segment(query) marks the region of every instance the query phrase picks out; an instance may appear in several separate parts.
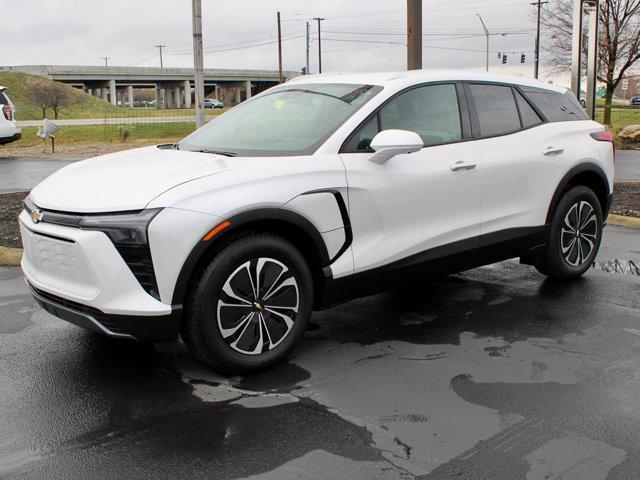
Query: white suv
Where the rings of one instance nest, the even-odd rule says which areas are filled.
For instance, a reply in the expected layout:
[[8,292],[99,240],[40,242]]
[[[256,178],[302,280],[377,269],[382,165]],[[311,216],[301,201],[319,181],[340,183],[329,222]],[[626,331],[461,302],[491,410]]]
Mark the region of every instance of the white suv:
[[19,218],[25,251],[21,266],[33,293],[46,310],[64,319],[111,336],[162,341],[181,337],[203,362],[226,371],[259,369],[284,357],[302,337],[312,311],[421,278],[447,274],[514,257],[555,278],[572,279],[584,274],[596,256],[611,199],[614,164],[611,133],[587,118],[574,96],[565,90],[522,78],[459,72],[418,71],[409,73],[305,76],[266,91],[215,119],[177,144],[131,150],[74,163],[53,174],[32,191]]
[[15,120],[15,107],[6,92],[6,87],[0,85],[0,109],[2,113],[0,116],[0,144],[4,144],[12,142],[21,138],[21,129],[17,126],[17,122]]

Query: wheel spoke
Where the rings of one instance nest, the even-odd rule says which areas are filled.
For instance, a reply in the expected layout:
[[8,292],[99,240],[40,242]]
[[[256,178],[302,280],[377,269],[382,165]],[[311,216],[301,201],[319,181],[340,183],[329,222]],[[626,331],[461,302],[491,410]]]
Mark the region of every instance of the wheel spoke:
[[234,270],[224,284],[217,303],[217,322],[222,337],[231,348],[246,355],[259,355],[278,346],[290,332],[294,325],[299,306],[300,298],[296,279],[285,264],[272,258],[258,257],[244,263]]
[[[240,328],[244,327],[243,332],[244,334],[244,331],[250,322],[254,315],[254,313],[250,312],[241,319],[239,323],[234,328],[226,329],[220,326],[220,330],[223,338],[227,338],[235,334]],[[242,332],[239,337],[242,336]]]
[[571,251],[576,241],[576,238],[574,237],[567,247],[563,247],[562,249],[562,253],[565,254],[566,254],[568,251],[570,256],[570,251]]

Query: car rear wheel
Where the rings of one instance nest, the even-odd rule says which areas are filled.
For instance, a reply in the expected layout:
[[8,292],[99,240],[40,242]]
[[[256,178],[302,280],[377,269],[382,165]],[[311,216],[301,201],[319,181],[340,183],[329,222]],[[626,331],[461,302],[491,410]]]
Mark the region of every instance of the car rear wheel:
[[313,305],[313,294],[311,273],[304,259],[297,249],[283,238],[268,234],[252,234],[237,239],[218,254],[204,270],[199,280],[192,287],[188,306],[182,328],[183,339],[201,361],[216,369],[229,373],[262,369],[280,361],[294,348],[306,329]]
[[598,252],[602,235],[602,209],[597,197],[592,190],[584,186],[577,186],[572,188],[564,194],[557,206],[550,225],[549,239],[544,253],[536,268],[542,273],[550,277],[558,279],[570,279],[577,278],[584,274],[592,265]]

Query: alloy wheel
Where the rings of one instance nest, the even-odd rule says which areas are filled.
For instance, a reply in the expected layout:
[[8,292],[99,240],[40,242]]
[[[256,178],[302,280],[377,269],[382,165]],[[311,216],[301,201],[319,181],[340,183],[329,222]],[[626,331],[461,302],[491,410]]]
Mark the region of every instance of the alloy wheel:
[[216,310],[218,327],[223,339],[233,349],[246,355],[258,355],[277,347],[292,330],[298,312],[300,299],[298,287],[295,277],[289,268],[279,261],[272,258],[261,257],[246,262],[232,272],[225,282],[219,296]]
[[598,226],[596,214],[594,209],[590,203],[586,201],[580,201],[571,206],[563,221],[561,236],[561,244],[562,254],[566,262],[575,267],[581,266],[590,256],[596,247],[598,236]]

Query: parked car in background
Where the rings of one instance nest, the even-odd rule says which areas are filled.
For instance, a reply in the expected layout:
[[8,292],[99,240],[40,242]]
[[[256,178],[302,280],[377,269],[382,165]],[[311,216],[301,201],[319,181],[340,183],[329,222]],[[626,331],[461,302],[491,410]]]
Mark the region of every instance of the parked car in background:
[[29,194],[19,218],[24,247],[22,270],[34,296],[47,311],[73,323],[115,337],[160,341],[181,337],[203,362],[225,371],[256,370],[283,359],[303,336],[312,311],[387,289],[414,291],[421,280],[515,257],[557,280],[576,279],[589,270],[597,254],[612,196],[614,172],[613,135],[588,118],[571,91],[522,78],[457,71],[430,70],[394,73],[301,76],[264,92],[225,113],[176,144],[130,150],[71,164],[46,179]]
[[0,144],[4,144],[12,142],[21,138],[21,128],[17,126],[17,123],[15,119],[15,114],[16,110],[8,95],[4,86],[0,86],[0,108],[2,111],[2,115],[0,115]]
[[216,99],[205,99],[204,104],[204,108],[210,108],[214,109],[218,108],[220,109],[224,108],[224,104],[220,101]]
[[636,95],[634,95],[630,100],[630,105],[635,106],[640,106],[640,95],[638,94]]

